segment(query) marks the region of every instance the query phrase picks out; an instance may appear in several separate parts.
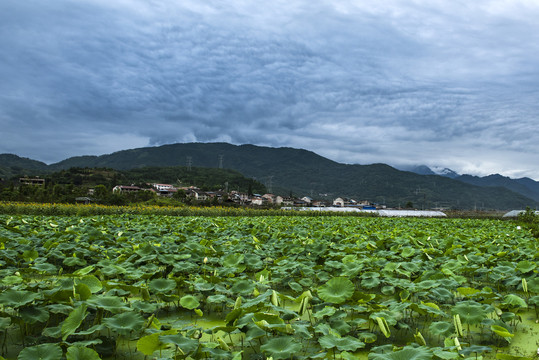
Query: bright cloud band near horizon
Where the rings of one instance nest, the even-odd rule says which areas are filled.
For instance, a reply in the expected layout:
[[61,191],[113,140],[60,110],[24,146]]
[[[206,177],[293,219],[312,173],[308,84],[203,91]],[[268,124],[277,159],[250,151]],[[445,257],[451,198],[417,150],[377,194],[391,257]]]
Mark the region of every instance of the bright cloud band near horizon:
[[223,142],[304,148],[340,162],[366,164],[380,162],[396,166],[425,164],[476,175],[500,174],[513,177],[527,176],[539,180],[539,21],[539,3],[535,1],[351,1],[278,0],[264,3],[244,0],[220,1],[57,0],[52,2],[3,0],[0,4],[0,126],[1,130],[0,153],[11,153],[51,163],[76,155],[97,155],[130,148],[180,142]]

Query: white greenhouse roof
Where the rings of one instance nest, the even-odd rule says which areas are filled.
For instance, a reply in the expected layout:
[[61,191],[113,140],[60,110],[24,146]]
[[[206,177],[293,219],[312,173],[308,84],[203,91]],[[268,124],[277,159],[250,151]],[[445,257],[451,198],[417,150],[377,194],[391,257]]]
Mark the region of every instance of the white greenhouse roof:
[[294,208],[288,207],[282,209],[287,210],[310,211],[320,211],[349,212],[376,213],[381,216],[390,217],[446,217],[446,214],[440,211],[420,210],[399,210],[385,209],[381,210],[361,209],[349,207],[302,207]]
[[[503,217],[516,217],[521,213],[523,213],[527,210],[512,210],[503,215]],[[536,215],[539,215],[539,211],[537,209],[535,212]]]

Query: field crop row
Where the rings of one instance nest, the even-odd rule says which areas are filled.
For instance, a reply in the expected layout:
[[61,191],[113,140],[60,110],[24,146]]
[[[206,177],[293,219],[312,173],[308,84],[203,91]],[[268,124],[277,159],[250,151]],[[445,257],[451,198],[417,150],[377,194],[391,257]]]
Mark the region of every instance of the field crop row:
[[0,347],[3,357],[25,359],[105,359],[109,358],[218,359],[357,359],[533,359],[538,347],[537,305],[539,301],[538,250],[536,239],[512,222],[495,220],[358,218],[354,217],[187,217],[123,215],[94,217],[0,215]]

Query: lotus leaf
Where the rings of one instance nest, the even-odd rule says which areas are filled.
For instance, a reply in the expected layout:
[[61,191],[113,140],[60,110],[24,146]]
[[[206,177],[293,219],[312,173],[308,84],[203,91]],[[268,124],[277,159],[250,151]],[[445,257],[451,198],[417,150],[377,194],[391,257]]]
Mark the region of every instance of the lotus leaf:
[[162,343],[169,344],[173,344],[179,348],[184,355],[194,352],[198,349],[199,343],[197,340],[185,337],[180,334],[176,334],[172,335],[159,335],[159,339]]
[[141,331],[145,322],[144,318],[140,315],[134,312],[125,312],[120,314],[115,315],[112,317],[103,319],[103,323],[111,330],[116,332],[122,335],[128,335],[131,333]]
[[504,305],[508,307],[519,308],[528,308],[527,304],[524,299],[521,298],[517,295],[513,294],[509,294],[505,296],[503,304]]
[[336,277],[331,279],[324,285],[318,288],[318,294],[322,300],[332,303],[336,304],[340,304],[351,298],[354,293],[355,288],[353,283],[349,279],[345,277]]
[[51,274],[55,274],[58,270],[56,266],[52,264],[48,263],[40,263],[32,265],[32,269],[33,269],[43,273]]
[[516,269],[520,272],[524,274],[532,271],[536,268],[537,264],[534,262],[527,260],[523,260],[525,261],[519,261],[517,265],[516,264]]
[[37,299],[40,295],[31,291],[21,290],[8,289],[0,294],[0,304],[7,306],[12,306],[10,307],[17,308],[23,306],[32,302]]
[[331,334],[323,336],[319,340],[321,347],[327,349],[336,348],[341,351],[356,351],[357,349],[365,347],[365,343],[351,336],[341,337],[337,337],[334,335]]
[[11,323],[11,318],[7,317],[0,317],[0,331],[3,331],[7,329]]
[[368,358],[370,360],[432,360],[432,353],[428,349],[424,347],[419,347],[415,348],[413,347],[407,346],[400,350],[393,352],[381,354],[373,353],[369,353]]
[[78,346],[70,346],[67,350],[67,360],[101,360],[101,358],[98,353],[94,350],[86,347]]
[[515,335],[511,333],[507,330],[507,329],[501,326],[495,325],[491,325],[491,330],[498,335],[506,339],[511,338]]
[[269,341],[260,347],[261,351],[265,353],[270,355],[274,359],[284,359],[291,358],[293,354],[298,352],[301,350],[302,346],[294,341],[293,337],[288,336],[286,337],[279,337],[270,339]]
[[336,308],[331,306],[325,306],[323,309],[315,313],[313,313],[313,316],[316,318],[322,318],[326,316],[331,316],[336,313]]
[[479,353],[488,352],[492,351],[492,348],[487,346],[472,345],[467,347],[466,347],[459,351],[459,355],[460,354],[464,356],[467,356],[473,353],[477,354]]
[[87,300],[87,304],[92,307],[101,308],[116,314],[125,311],[130,310],[127,304],[119,297],[115,296],[98,295],[94,295]]
[[176,288],[177,285],[175,280],[170,279],[158,278],[150,281],[149,286],[148,286],[151,291],[158,294],[167,294],[169,293]]
[[134,301],[130,304],[133,308],[134,309],[140,311],[144,313],[153,313],[158,309],[158,305],[157,304],[143,301]]
[[434,322],[429,325],[429,331],[434,335],[440,336],[447,337],[453,333],[454,333],[455,329],[452,323],[447,322],[443,321],[438,321],[440,322]]
[[160,336],[168,335],[172,335],[176,333],[176,330],[167,330],[169,331],[164,331],[141,337],[137,342],[137,349],[145,355],[150,357],[155,351],[160,350],[167,348],[167,344],[160,341]]
[[86,311],[87,307],[87,304],[83,304],[78,307],[72,310],[68,316],[62,324],[61,328],[62,340],[65,341],[67,337],[75,332],[87,315]]
[[180,300],[180,305],[185,308],[191,310],[192,310],[200,306],[200,303],[196,297],[191,295],[184,295]]
[[100,280],[96,277],[92,275],[85,275],[87,276],[83,276],[80,278],[75,280],[76,285],[77,284],[81,283],[86,285],[92,293],[96,293],[102,290],[103,286]]
[[254,290],[255,288],[255,284],[253,281],[244,279],[246,280],[240,280],[235,282],[233,286],[230,289],[234,294],[247,295],[251,294]]
[[244,255],[242,254],[238,254],[232,253],[224,257],[222,263],[224,267],[234,267],[240,264],[244,259]]
[[472,325],[481,323],[481,321],[485,318],[487,314],[485,310],[481,304],[474,301],[463,301],[454,306],[451,310],[452,315],[458,314],[462,322]]
[[63,353],[61,347],[57,344],[51,343],[43,344],[24,348],[19,354],[17,360],[61,360]]
[[34,324],[38,322],[45,323],[49,318],[49,312],[45,308],[39,307],[31,306],[29,307],[24,307],[19,309],[19,313],[22,319],[28,324]]

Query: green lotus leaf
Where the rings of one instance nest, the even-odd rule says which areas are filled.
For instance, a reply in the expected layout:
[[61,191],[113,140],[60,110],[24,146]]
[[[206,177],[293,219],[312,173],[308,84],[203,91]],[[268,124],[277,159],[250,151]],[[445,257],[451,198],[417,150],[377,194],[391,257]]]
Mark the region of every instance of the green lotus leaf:
[[98,295],[94,295],[88,299],[87,302],[88,305],[95,308],[101,308],[116,314],[121,312],[131,310],[128,306],[121,298],[116,296]]
[[295,342],[293,337],[288,336],[286,337],[279,337],[270,339],[270,340],[259,348],[264,353],[269,355],[274,359],[287,359],[292,357],[292,355],[298,352],[302,349],[301,345]]
[[130,333],[137,332],[141,331],[145,322],[144,318],[140,315],[134,312],[125,312],[120,314],[115,315],[112,317],[103,319],[103,323],[111,330],[121,335],[129,335]]
[[137,342],[137,350],[141,352],[147,356],[151,356],[155,351],[160,350],[166,349],[169,345],[160,341],[160,336],[174,334],[178,331],[174,330],[167,330],[169,331],[164,331],[141,337]]
[[453,324],[448,322],[442,321],[438,321],[440,322],[434,322],[429,325],[429,330],[431,334],[438,336],[447,337],[452,334],[454,333],[455,329]]
[[0,331],[4,331],[5,330],[10,326],[11,322],[11,318],[7,317],[0,317]]
[[192,310],[199,307],[200,305],[200,303],[196,297],[191,295],[184,295],[180,300],[180,305],[185,308],[191,310]]
[[19,360],[61,360],[63,353],[60,345],[53,343],[48,343],[24,348],[19,354],[17,358]]
[[371,344],[375,342],[376,342],[377,338],[378,338],[376,334],[368,332],[362,332],[358,334],[359,341],[360,340],[367,344]]
[[243,254],[231,253],[223,258],[222,265],[225,267],[234,267],[238,265],[244,260],[244,256]]
[[326,349],[336,348],[341,351],[356,351],[357,349],[365,347],[365,343],[355,338],[350,336],[342,337],[337,337],[334,335],[331,334],[323,336],[318,340],[321,346]]
[[63,264],[70,267],[81,267],[86,265],[87,264],[86,260],[76,257],[68,257],[64,259]]
[[481,322],[487,315],[487,313],[481,304],[477,302],[473,301],[463,301],[454,306],[451,310],[451,314],[454,315],[458,314],[462,322],[472,325],[481,323]]
[[515,335],[511,333],[507,330],[507,329],[501,326],[497,325],[491,325],[491,330],[498,335],[504,338],[511,338]]
[[365,288],[370,289],[377,287],[381,282],[379,278],[378,277],[374,277],[372,278],[367,278],[362,280],[361,282],[361,286]]
[[324,285],[318,288],[318,294],[321,299],[327,302],[336,304],[340,304],[351,298],[354,293],[355,289],[354,285],[348,278],[344,277],[336,277],[331,279]]
[[32,302],[41,296],[37,293],[32,292],[24,290],[17,290],[9,289],[0,294],[0,304],[11,307],[16,308],[23,306]]
[[134,309],[140,311],[144,313],[153,313],[158,309],[158,305],[154,303],[151,303],[143,301],[134,301],[130,304],[133,308]]
[[15,275],[11,275],[9,276],[5,276],[1,281],[1,283],[5,286],[11,287],[10,286],[19,284],[23,282],[23,278],[20,276]]
[[225,295],[219,294],[215,295],[211,295],[206,298],[206,302],[207,304],[216,303],[222,303],[227,302],[228,298]]
[[529,279],[528,278],[527,283],[528,291],[537,294],[539,293],[539,277],[535,277],[531,279]]
[[67,360],[101,360],[101,358],[98,353],[94,350],[86,347],[78,346],[70,346],[67,350]]
[[370,360],[432,360],[432,354],[428,348],[422,347],[418,347],[416,348],[407,346],[400,350],[393,352],[380,354],[374,353],[369,353],[368,358]]
[[254,291],[255,287],[255,283],[253,281],[249,280],[239,280],[229,289],[235,294],[248,295],[250,294]]
[[75,287],[75,293],[79,296],[80,300],[82,300],[84,301],[91,297],[92,293],[90,289],[87,285],[82,283],[78,283]]
[[56,266],[52,264],[48,263],[37,263],[39,264],[34,264],[31,268],[40,272],[49,274],[53,274],[57,273],[58,270]]
[[34,324],[38,322],[42,323],[46,322],[49,318],[49,312],[45,308],[39,307],[32,306],[19,309],[19,313],[22,319],[28,324]]
[[87,276],[83,276],[80,278],[75,280],[76,285],[77,284],[81,283],[87,285],[90,290],[93,294],[98,292],[102,290],[103,286],[101,281],[95,276],[91,275],[85,275]]
[[450,360],[459,358],[459,354],[456,352],[448,351],[444,350],[437,348],[439,349],[434,349],[433,353],[436,357],[437,358],[444,360]]
[[83,304],[72,310],[68,316],[64,321],[61,326],[62,341],[65,341],[69,335],[73,334],[81,324],[84,319],[86,318],[87,314],[86,312],[87,306],[86,304]]
[[42,335],[48,337],[55,338],[60,338],[61,336],[61,327],[59,326],[55,326],[57,327],[48,327],[42,330]]
[[28,262],[32,262],[33,261],[37,258],[39,257],[39,253],[35,250],[25,250],[22,255],[23,259]]
[[173,335],[163,335],[159,336],[159,340],[163,343],[168,344],[173,344],[179,348],[184,355],[194,352],[198,349],[199,343],[197,340],[185,337],[180,334],[175,334]]
[[534,262],[527,260],[517,262],[516,269],[522,273],[527,273],[533,271],[537,266],[538,265]]
[[157,278],[159,279],[155,279],[151,280],[148,286],[151,291],[155,293],[162,294],[170,293],[171,291],[175,289],[177,285],[175,281],[171,279]]
[[528,306],[524,299],[521,298],[517,295],[513,294],[509,294],[505,296],[503,304],[510,307],[525,308],[529,307]]
[[401,255],[402,257],[406,258],[410,257],[414,255],[416,251],[415,249],[409,246],[402,248]]
[[325,306],[322,310],[315,313],[313,313],[313,317],[318,318],[316,319],[320,318],[320,319],[326,316],[332,316],[338,310],[334,307],[330,306]]
[[467,347],[466,347],[459,351],[459,355],[460,354],[464,356],[467,356],[474,353],[477,354],[485,352],[489,352],[493,350],[492,348],[487,346],[472,345]]
[[127,271],[126,269],[120,266],[112,264],[102,267],[101,269],[101,273],[108,277],[114,277],[121,274],[125,274]]

